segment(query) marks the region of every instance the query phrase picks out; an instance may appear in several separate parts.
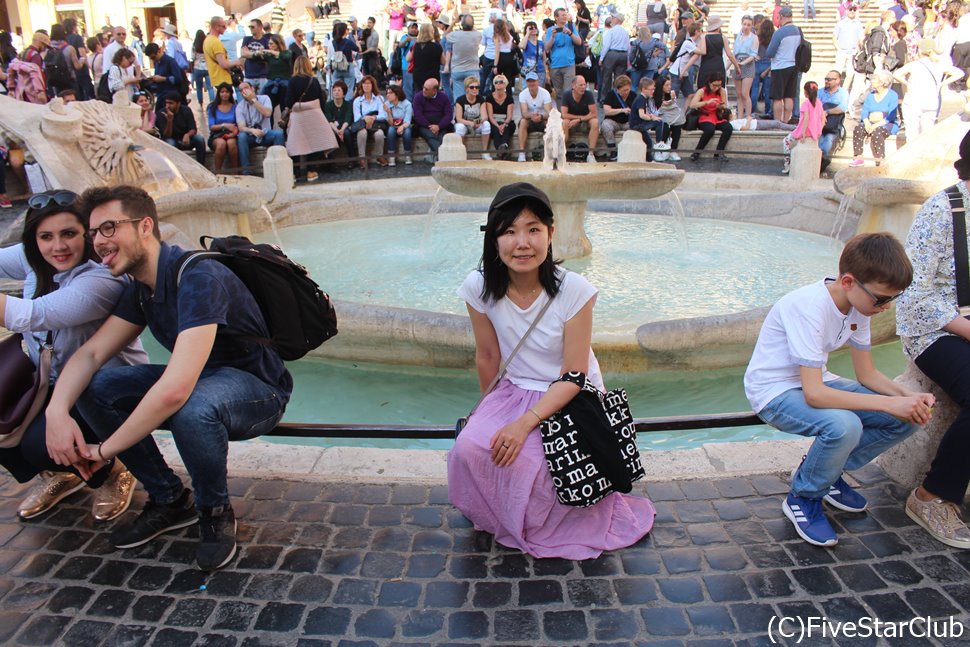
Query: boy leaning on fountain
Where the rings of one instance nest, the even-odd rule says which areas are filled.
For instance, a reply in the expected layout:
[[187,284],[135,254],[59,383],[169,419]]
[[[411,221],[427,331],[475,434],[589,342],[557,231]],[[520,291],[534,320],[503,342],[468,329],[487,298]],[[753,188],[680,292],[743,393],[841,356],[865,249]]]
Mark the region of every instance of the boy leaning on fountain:
[[[839,278],[827,278],[787,294],[772,307],[763,325],[744,379],[745,392],[759,418],[782,431],[816,439],[792,476],[792,486],[783,504],[783,512],[804,540],[816,546],[835,546],[838,538],[822,510],[822,500],[843,511],[863,512],[868,501],[845,482],[843,472],[861,467],[929,421],[935,400],[931,394],[911,392],[883,375],[873,365],[870,350],[870,316],[885,311],[912,281],[912,267],[900,242],[889,233],[858,234],[846,244],[839,261]],[[829,353],[848,343],[857,382],[839,377],[825,370]]]

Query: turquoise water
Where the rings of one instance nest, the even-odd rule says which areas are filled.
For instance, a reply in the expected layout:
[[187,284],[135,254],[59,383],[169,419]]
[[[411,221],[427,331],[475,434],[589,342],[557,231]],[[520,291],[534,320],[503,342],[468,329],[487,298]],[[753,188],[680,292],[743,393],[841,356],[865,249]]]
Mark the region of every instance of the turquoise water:
[[[295,381],[295,389],[284,419],[288,422],[321,423],[374,423],[430,425],[450,425],[473,406],[478,396],[477,380],[471,371],[452,369],[425,369],[305,359],[289,365]],[[742,384],[743,367],[699,372],[656,372],[637,375],[605,376],[609,388],[623,387],[628,391],[634,416],[647,417],[749,411]],[[637,440],[641,448],[664,450],[697,447],[704,443],[787,438],[784,434],[762,425],[738,428],[641,434]],[[324,446],[349,446],[448,449],[451,442],[438,440],[300,439],[293,440],[270,438],[271,442]],[[873,351],[875,365],[891,378],[901,374],[906,364],[899,342],[877,346]],[[838,353],[831,358],[830,369],[846,377],[853,377],[849,353]],[[167,362],[167,354],[146,334],[146,346],[154,362]]]
[[[797,287],[836,273],[841,244],[829,238],[788,229],[705,219],[688,219],[686,226],[689,251],[684,255],[676,219],[667,216],[592,213],[586,218],[586,228],[594,250],[590,257],[566,261],[565,266],[583,275],[600,290],[594,317],[596,331],[630,331],[642,323],[709,315],[734,313],[770,304]],[[449,213],[436,216],[405,216],[365,219],[290,227],[279,230],[279,239],[287,254],[306,266],[317,282],[334,298],[364,303],[407,307],[438,312],[465,314],[465,306],[454,292],[481,256],[483,214]],[[262,237],[263,241],[273,240],[271,233]]]

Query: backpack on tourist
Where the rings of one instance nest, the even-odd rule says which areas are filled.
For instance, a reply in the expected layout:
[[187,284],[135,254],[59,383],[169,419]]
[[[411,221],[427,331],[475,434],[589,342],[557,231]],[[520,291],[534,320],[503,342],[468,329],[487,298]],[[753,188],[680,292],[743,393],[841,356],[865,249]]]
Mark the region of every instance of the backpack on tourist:
[[44,54],[44,73],[46,77],[48,85],[60,90],[66,89],[72,87],[74,82],[74,76],[70,68],[70,64],[63,50],[69,46],[66,42],[61,46],[54,46],[48,47]]
[[645,71],[649,64],[650,57],[647,56],[640,45],[640,40],[633,40],[631,43],[630,64],[633,69],[639,71]]
[[803,33],[799,27],[799,32],[801,40],[796,50],[795,56],[796,68],[799,72],[806,73],[810,70],[812,63],[812,44],[805,38]]
[[110,89],[109,84],[109,71],[107,70],[103,72],[103,73],[99,81],[96,91],[96,99],[108,103],[113,103],[113,94]]
[[865,39],[862,47],[856,54],[852,62],[854,71],[861,74],[872,74],[876,69],[874,57],[880,55],[884,57],[884,64],[887,69],[892,69],[898,62],[891,52],[888,36],[882,27],[875,27]]
[[217,260],[227,266],[249,289],[265,319],[271,337],[252,340],[274,349],[285,362],[299,359],[337,334],[337,319],[331,300],[309,276],[306,268],[287,257],[278,246],[252,242],[246,237],[233,235],[225,237],[202,236],[199,240],[205,250],[188,252],[177,261],[177,287],[183,273],[192,263],[207,259]]

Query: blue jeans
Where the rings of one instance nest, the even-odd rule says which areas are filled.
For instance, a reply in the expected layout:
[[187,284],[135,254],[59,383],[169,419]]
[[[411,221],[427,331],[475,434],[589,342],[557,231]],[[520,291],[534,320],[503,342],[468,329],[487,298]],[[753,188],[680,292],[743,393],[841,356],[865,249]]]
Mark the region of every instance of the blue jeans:
[[404,91],[408,101],[412,101],[414,96],[413,79],[413,73],[407,71],[406,60],[402,74],[402,88]]
[[196,89],[198,104],[204,108],[206,104],[203,100],[203,82],[209,98],[211,101],[214,96],[214,92],[210,76],[208,70],[201,70],[195,69],[192,73],[193,81]]
[[256,139],[252,134],[245,132],[239,132],[237,140],[237,146],[240,164],[243,174],[250,174],[253,172],[248,168],[250,164],[250,160],[249,151],[251,146],[263,146],[267,147],[275,145],[284,145],[285,141],[285,137],[283,131],[279,129],[274,129],[265,132],[262,138]]
[[478,70],[467,70],[469,71],[453,72],[451,74],[451,85],[450,90],[453,103],[457,97],[461,97],[465,95],[464,82],[467,77],[478,77],[479,73]]
[[830,134],[823,134],[819,139],[819,146],[825,157],[830,157],[832,148],[838,136],[837,134],[832,133]]
[[671,75],[672,89],[678,95],[678,100],[686,102],[690,95],[694,93],[694,89],[692,80],[689,74],[685,74],[681,76],[675,75]]
[[[838,409],[818,409],[807,404],[802,388],[793,388],[776,397],[759,412],[758,416],[767,423],[784,432],[815,438],[792,484],[791,493],[797,496],[810,499],[821,499],[845,470],[853,470],[862,467],[890,447],[903,440],[916,430],[916,425],[902,421],[887,413],[875,411],[857,411]],[[826,383],[828,387],[847,392],[869,394],[874,393],[852,380],[840,378]]]
[[180,150],[187,150],[191,149],[195,151],[196,158],[199,164],[205,165],[206,151],[206,141],[201,135],[197,134],[190,138],[190,143],[188,147],[182,146],[182,140],[170,139],[165,139],[166,143],[170,144]]
[[[204,369],[188,401],[159,427],[170,431],[192,481],[197,506],[201,508],[217,507],[230,503],[227,488],[227,463],[228,441],[254,438],[272,430],[282,417],[287,397],[249,372],[227,367]],[[156,383],[167,367],[163,365],[148,364],[102,369],[96,373],[76,405],[99,439],[106,440],[122,425],[144,396]],[[120,454],[121,460],[144,486],[153,500],[161,504],[171,503],[182,493],[182,482],[166,463],[152,437],[148,436]]]
[[756,110],[758,101],[763,97],[765,108],[763,114],[773,115],[773,105],[770,97],[771,79],[770,75],[764,78],[760,77],[764,71],[770,69],[770,60],[755,61],[755,75],[751,88],[752,110]]
[[[397,128],[393,126],[389,126],[386,135],[387,154],[392,157],[397,154],[397,139],[398,137]],[[412,153],[412,135],[413,127],[406,127],[401,137],[403,143],[403,147],[406,154]]]
[[264,87],[263,93],[267,95],[271,100],[271,104],[274,108],[280,105],[285,98],[287,93],[289,79],[269,79]]

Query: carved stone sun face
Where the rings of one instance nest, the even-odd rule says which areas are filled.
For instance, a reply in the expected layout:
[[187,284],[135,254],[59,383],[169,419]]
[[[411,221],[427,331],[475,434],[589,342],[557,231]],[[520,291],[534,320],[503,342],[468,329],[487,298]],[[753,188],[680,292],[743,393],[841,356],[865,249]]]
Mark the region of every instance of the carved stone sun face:
[[136,183],[146,175],[149,170],[139,154],[131,135],[136,128],[131,126],[108,104],[96,101],[75,103],[75,108],[79,110],[83,117],[78,145],[91,167],[106,181],[114,183]]

